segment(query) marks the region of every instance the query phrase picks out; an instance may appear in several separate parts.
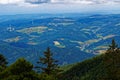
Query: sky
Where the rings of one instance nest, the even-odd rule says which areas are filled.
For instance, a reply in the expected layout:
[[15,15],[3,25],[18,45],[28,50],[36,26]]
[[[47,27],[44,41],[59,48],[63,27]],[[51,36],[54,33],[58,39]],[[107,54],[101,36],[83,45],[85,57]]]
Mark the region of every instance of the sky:
[[57,13],[113,13],[120,14],[120,0],[0,0],[0,15],[11,14],[24,14],[41,13],[54,13],[52,14]]

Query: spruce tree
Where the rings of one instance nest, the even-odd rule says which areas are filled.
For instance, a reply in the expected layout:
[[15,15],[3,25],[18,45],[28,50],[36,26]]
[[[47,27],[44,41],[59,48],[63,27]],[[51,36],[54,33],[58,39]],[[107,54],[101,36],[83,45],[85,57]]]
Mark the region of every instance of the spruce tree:
[[105,68],[104,68],[106,73],[106,77],[105,75],[106,79],[104,80],[111,80],[109,79],[114,80],[119,80],[120,78],[120,76],[118,76],[120,72],[120,65],[119,67],[120,63],[120,50],[117,44],[113,38],[111,45],[108,47],[111,47],[107,50],[103,60],[103,64]]
[[113,38],[111,45],[109,45],[109,49],[107,50],[114,50],[118,48],[118,46]]
[[58,61],[54,59],[53,60],[53,56],[49,47],[48,47],[46,51],[44,53],[44,57],[40,57],[39,61],[37,63],[41,66],[35,67],[39,70],[37,71],[42,71],[42,73],[44,73],[48,75],[52,75],[56,74],[61,70],[57,69],[59,68],[57,63]]

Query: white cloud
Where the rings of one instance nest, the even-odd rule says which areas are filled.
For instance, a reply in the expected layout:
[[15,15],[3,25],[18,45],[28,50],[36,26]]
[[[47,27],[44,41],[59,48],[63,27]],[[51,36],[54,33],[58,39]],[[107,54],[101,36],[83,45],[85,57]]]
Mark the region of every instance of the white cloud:
[[82,4],[92,4],[93,2],[94,1],[86,0],[51,0],[51,3],[62,3],[71,4],[69,3],[75,4],[73,3]]
[[87,5],[92,4],[120,4],[120,0],[0,0],[0,4],[12,4],[25,5],[36,5],[45,3],[52,4],[50,3],[59,4],[83,4]]
[[24,2],[24,0],[0,0],[0,4],[20,4]]
[[[68,4],[71,3],[84,4],[100,4],[113,3],[120,3],[120,0],[36,0],[38,1],[44,1],[50,3],[64,3]],[[34,1],[35,1],[35,0],[34,0]]]
[[86,13],[93,12],[97,13],[100,12],[104,12],[108,13],[111,12],[115,13],[119,12],[120,14],[120,0],[0,0],[0,14],[14,14],[19,13],[17,14],[23,13],[21,14],[26,13],[72,13],[77,12],[81,13],[88,12]]

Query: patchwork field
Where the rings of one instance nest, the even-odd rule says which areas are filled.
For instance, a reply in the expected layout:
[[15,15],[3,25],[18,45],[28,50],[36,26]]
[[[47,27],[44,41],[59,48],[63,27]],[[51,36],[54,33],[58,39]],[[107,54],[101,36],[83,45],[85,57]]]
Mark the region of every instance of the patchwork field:
[[99,54],[104,53],[104,52],[108,47],[110,43],[113,38],[117,40],[117,44],[118,42],[120,45],[120,39],[119,41],[120,35],[120,15],[95,15],[80,17],[69,17],[65,15],[64,16],[45,16],[41,18],[42,17],[35,17],[37,18],[31,16],[24,18],[25,17],[17,18],[18,17],[10,18],[4,16],[0,18],[5,20],[1,21],[0,22],[0,53],[5,54],[10,62],[10,63],[20,57],[24,57],[29,60],[35,64],[37,59],[39,58],[47,47],[50,47],[54,55],[54,57],[62,61],[58,62],[63,65],[63,64],[67,64],[81,61]]

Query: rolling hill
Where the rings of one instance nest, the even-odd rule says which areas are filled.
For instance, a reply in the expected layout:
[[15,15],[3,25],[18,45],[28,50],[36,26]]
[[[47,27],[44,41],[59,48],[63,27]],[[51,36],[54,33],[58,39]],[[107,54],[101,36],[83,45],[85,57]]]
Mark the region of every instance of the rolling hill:
[[57,15],[45,14],[47,15],[39,14],[34,15],[30,14],[32,15],[15,15],[1,16],[0,19],[0,53],[1,53],[6,56],[9,62],[11,63],[15,61],[16,59],[20,57],[24,57],[29,60],[33,63],[35,64],[39,57],[37,56],[42,56],[42,54],[47,47],[50,47],[54,55],[54,57],[60,61],[59,64],[63,65],[78,62],[90,58],[96,55],[104,52],[108,47],[107,47],[110,42],[112,38],[116,39],[118,44],[120,44],[119,37],[120,37],[119,32],[120,34],[120,15],[114,15],[110,14],[106,15],[86,15],[70,14],[72,15],[65,14]]

